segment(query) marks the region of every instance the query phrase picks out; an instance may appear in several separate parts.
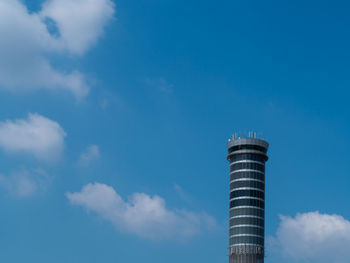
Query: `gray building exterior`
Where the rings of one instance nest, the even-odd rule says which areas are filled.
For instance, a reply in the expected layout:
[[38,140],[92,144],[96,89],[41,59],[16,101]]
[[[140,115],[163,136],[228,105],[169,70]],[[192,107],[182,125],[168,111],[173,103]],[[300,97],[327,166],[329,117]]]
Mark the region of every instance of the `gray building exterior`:
[[264,263],[264,247],[265,203],[265,163],[268,159],[267,152],[269,145],[267,142],[261,139],[257,139],[254,133],[249,133],[249,137],[237,138],[235,134],[227,143],[228,154],[227,159],[230,165],[230,176],[229,229],[229,263]]

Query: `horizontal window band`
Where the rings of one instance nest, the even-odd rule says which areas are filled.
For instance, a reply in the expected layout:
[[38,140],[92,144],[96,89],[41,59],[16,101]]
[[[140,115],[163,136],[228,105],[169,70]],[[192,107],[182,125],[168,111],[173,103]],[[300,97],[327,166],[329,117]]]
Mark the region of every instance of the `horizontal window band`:
[[234,244],[238,244],[245,243],[255,245],[259,245],[263,246],[264,244],[264,239],[259,237],[232,237],[234,238],[230,238],[230,242],[229,243],[230,245]]
[[237,154],[239,155],[234,155],[229,157],[229,160],[228,158],[229,163],[233,163],[241,161],[253,161],[258,162],[264,164],[266,163],[266,159],[265,157],[258,154]]
[[264,236],[264,228],[260,227],[252,226],[247,226],[243,227],[236,227],[230,228],[229,232],[230,236],[240,236],[238,235],[245,236]]
[[262,218],[266,217],[265,216],[265,214],[264,210],[260,210],[251,208],[240,208],[242,209],[230,210],[229,214],[229,218],[236,216],[256,216]]
[[259,188],[247,187],[241,187],[237,188],[232,188],[234,189],[230,190],[230,193],[235,191],[244,190],[252,190],[259,191],[263,193],[265,193],[265,191]]
[[229,188],[230,186],[230,193],[231,191],[240,190],[254,190],[258,191],[265,192],[265,184],[258,181],[247,180],[245,181],[238,181],[230,183]]
[[237,182],[244,181],[254,181],[259,182],[264,184],[266,183],[262,180],[257,179],[253,178],[242,177],[242,178],[235,179],[230,181],[230,184]]
[[241,161],[233,162],[229,164],[232,169],[232,167],[237,167],[236,169],[240,167],[240,169],[256,169],[260,170],[265,168],[265,163],[263,163],[255,161],[243,160],[245,161]]
[[257,218],[249,217],[243,217],[241,218],[231,218],[229,222],[229,226],[232,227],[236,225],[241,225],[245,224],[258,226],[263,227],[265,226],[264,219],[256,217]]
[[252,172],[257,173],[264,174],[266,173],[258,170],[252,169],[238,169],[240,170],[235,170],[230,172],[230,175],[235,173],[242,172]]
[[233,210],[237,209],[246,208],[258,209],[264,211],[265,209],[260,207],[254,206],[235,206],[237,207],[233,207],[229,209],[230,211]]
[[258,180],[265,182],[265,174],[252,172],[248,172],[244,171],[244,172],[241,171],[236,173],[231,173],[230,176],[230,181],[236,180],[239,179]]
[[[264,242],[263,240],[259,240],[260,242],[253,241],[249,241],[245,242],[240,240],[239,241],[233,240],[231,241],[230,242],[229,248],[230,247],[236,245],[238,245],[243,246],[241,245],[250,246],[258,246],[262,247],[264,246]],[[245,254],[247,255],[250,253]],[[264,251],[260,252],[263,253],[263,252]],[[240,243],[235,243],[238,242]]]
[[261,162],[253,160],[245,159],[247,160],[241,160],[233,162],[230,163],[230,166],[238,163],[257,163],[261,165],[265,165],[265,163],[263,162]]
[[245,227],[249,227],[263,229],[265,228],[257,225],[249,224],[238,224],[240,225],[236,225],[230,226],[230,229]]
[[230,208],[234,207],[243,206],[253,206],[263,208],[265,207],[265,202],[260,200],[258,200],[254,198],[246,198],[244,199],[239,199],[233,200],[229,202],[229,206]]
[[233,160],[231,159],[238,159],[242,158],[249,159],[259,159],[265,162],[267,162],[268,158],[268,156],[264,153],[260,151],[253,150],[249,150],[245,149],[246,150],[240,150],[232,152],[227,155],[227,159],[229,162]]
[[244,243],[235,243],[237,244],[233,244],[228,247],[232,248],[230,247],[244,246],[255,247],[264,248],[264,246],[256,244]]
[[239,237],[255,237],[264,239],[265,237],[263,236],[251,234],[236,234],[238,235],[234,235],[230,236],[230,238]]
[[230,216],[237,215],[251,215],[264,216],[264,209],[256,206],[239,206],[237,207],[233,207],[233,209],[230,209],[229,212]]
[[252,170],[256,170],[261,172],[265,172],[265,165],[260,164],[260,163],[245,162],[243,163],[235,163],[231,165],[230,166],[230,172],[231,172],[239,170],[247,169]]
[[240,246],[248,246],[259,247],[263,249],[264,249],[264,245],[255,243],[234,243],[232,244],[231,245],[230,243],[229,248]]
[[264,218],[260,216],[248,215],[237,215],[239,216],[234,216],[230,217],[230,219],[241,218],[257,218],[263,220],[264,220]]
[[232,201],[244,199],[256,200],[264,202],[265,200],[260,198],[249,196],[242,196],[240,197],[236,197],[229,200],[230,201]]
[[242,150],[253,150],[265,153],[267,152],[268,148],[260,145],[252,144],[248,144],[248,143],[246,144],[242,144],[234,145],[228,148],[228,152],[231,153],[233,153]]
[[232,191],[230,191],[230,196],[229,194],[230,200],[244,199],[244,197],[255,198],[259,199],[264,200],[265,196],[265,192],[259,189],[260,190],[248,190],[250,189],[244,190],[232,189]]

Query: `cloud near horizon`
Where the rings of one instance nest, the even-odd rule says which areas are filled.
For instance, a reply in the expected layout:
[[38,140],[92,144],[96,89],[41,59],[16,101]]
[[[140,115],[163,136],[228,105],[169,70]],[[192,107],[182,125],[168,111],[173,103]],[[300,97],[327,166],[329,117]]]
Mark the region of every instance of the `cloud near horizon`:
[[165,200],[157,195],[152,196],[142,193],[135,193],[125,202],[118,193],[110,186],[99,183],[90,184],[84,186],[80,192],[70,193],[66,193],[66,196],[69,200],[71,204],[81,206],[87,210],[95,213],[113,224],[117,230],[133,234],[145,238],[154,240],[188,238],[194,236],[204,229],[211,228],[216,225],[215,220],[210,216],[204,213],[197,213],[175,209],[171,210],[166,207]]
[[50,90],[59,89],[66,90],[74,94],[76,98],[81,99],[89,93],[89,86],[86,80],[86,76],[77,70],[57,70],[52,65],[51,58],[55,55],[74,55],[81,56],[93,46],[101,35],[106,24],[114,16],[114,3],[110,0],[47,0],[43,2],[42,9],[37,12],[29,12],[25,5],[19,0],[0,0],[0,32],[1,36],[0,47],[0,89],[15,91],[27,91],[37,89],[46,89]]
[[62,127],[58,123],[38,114],[34,114],[30,113],[27,119],[6,120],[6,121],[0,123],[0,148],[9,153],[24,153],[34,155],[37,159],[47,161],[55,160],[60,157],[64,147],[64,138],[66,134]]
[[318,212],[310,212],[308,213],[298,214],[294,217],[280,216],[281,221],[275,237],[270,238],[271,247],[274,252],[280,252],[284,256],[295,260],[295,262],[312,262],[327,263],[325,262],[342,263],[347,262],[350,256],[350,222],[341,216],[337,215],[322,214]]

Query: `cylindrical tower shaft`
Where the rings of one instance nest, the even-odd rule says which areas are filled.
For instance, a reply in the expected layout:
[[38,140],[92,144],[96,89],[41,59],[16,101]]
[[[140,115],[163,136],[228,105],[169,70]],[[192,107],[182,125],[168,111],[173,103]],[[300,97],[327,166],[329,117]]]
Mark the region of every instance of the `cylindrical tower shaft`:
[[234,138],[227,143],[228,154],[227,158],[230,164],[230,180],[229,241],[229,263],[264,263],[264,229],[265,207],[265,163],[268,159],[267,152],[269,145],[266,141],[254,138]]

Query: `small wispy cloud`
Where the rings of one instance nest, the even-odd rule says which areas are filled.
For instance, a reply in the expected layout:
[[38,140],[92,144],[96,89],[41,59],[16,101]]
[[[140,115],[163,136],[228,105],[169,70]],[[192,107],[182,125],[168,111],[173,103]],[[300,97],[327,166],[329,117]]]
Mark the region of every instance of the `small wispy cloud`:
[[85,150],[80,156],[78,163],[78,164],[82,166],[86,166],[90,165],[91,162],[99,158],[100,156],[100,150],[98,145],[89,145]]
[[102,110],[106,110],[112,107],[117,107],[120,109],[125,109],[126,105],[124,101],[120,96],[113,92],[105,90],[101,89],[103,90],[100,90],[100,94],[98,99],[98,103]]
[[0,123],[0,148],[9,153],[25,153],[34,155],[38,159],[47,161],[57,159],[62,153],[64,146],[64,138],[66,134],[62,127],[58,123],[38,114],[29,114],[27,119],[6,120],[6,121]]
[[165,79],[160,77],[161,78],[146,78],[146,83],[150,86],[155,88],[159,91],[163,92],[164,93],[171,93],[173,92],[174,84],[170,83],[166,80]]
[[21,171],[14,172],[9,175],[0,174],[0,187],[6,190],[11,194],[15,196],[23,198],[32,196],[40,192],[44,192],[48,188],[51,183],[51,177],[42,169],[26,170],[22,169]]
[[192,203],[192,199],[185,191],[180,185],[176,184],[174,184],[174,189],[180,198],[187,203]]
[[350,222],[339,215],[322,214],[318,212],[311,212],[307,213],[298,214],[294,217],[280,216],[281,221],[275,237],[271,237],[268,239],[273,253],[282,253],[282,255],[298,262],[313,262],[324,263],[328,262],[341,263],[347,262],[350,256]]
[[206,229],[214,227],[216,224],[214,218],[204,213],[197,213],[184,210],[174,209],[168,209],[163,198],[156,195],[150,196],[144,193],[135,193],[125,202],[122,198],[112,187],[104,184],[95,183],[86,185],[78,192],[65,194],[71,203],[71,204],[81,206],[90,211],[94,212],[114,225],[117,230],[133,234],[144,238],[157,240],[162,239],[182,239],[191,237]]

